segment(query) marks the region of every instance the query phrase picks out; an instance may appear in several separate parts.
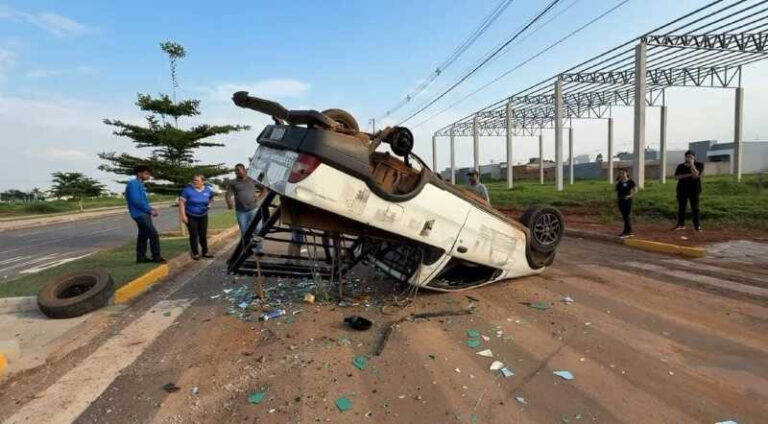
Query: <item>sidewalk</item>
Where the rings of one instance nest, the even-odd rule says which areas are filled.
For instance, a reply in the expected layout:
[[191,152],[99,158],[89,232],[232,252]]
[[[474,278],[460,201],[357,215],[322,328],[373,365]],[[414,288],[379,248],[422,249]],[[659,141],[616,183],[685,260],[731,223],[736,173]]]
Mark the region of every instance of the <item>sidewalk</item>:
[[[207,267],[214,262],[193,262],[186,251],[169,259],[167,264],[159,265],[116,290],[110,305],[79,317],[68,319],[49,319],[40,312],[37,306],[35,296],[0,298],[0,353],[7,361],[7,366],[4,371],[0,370],[0,379],[4,379],[15,373],[36,367],[65,356],[69,353],[85,345],[119,314],[130,307],[124,303],[134,300],[156,284],[173,278],[183,271],[197,264]],[[239,229],[235,226],[211,237],[210,242],[212,247],[222,247],[218,252],[225,252],[228,248],[226,243],[239,233]]]

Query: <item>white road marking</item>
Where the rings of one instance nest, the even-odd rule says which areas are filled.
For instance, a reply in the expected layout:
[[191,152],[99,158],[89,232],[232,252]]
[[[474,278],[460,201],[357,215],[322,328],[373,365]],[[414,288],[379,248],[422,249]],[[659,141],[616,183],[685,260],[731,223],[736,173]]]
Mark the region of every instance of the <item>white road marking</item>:
[[0,265],[4,265],[5,264],[15,262],[29,257],[27,256],[20,255],[22,256],[17,256],[7,259],[0,261]]
[[44,264],[31,268],[26,269],[19,272],[21,274],[31,274],[39,272],[62,265],[66,263],[70,262],[89,256],[96,252],[89,252],[82,255],[67,258],[59,259],[55,261]]
[[26,260],[23,262],[12,265],[4,268],[0,268],[0,273],[13,269],[42,262],[47,260],[51,260],[62,254],[62,253],[54,253],[40,257],[37,257],[32,259]]
[[[147,347],[175,321],[193,301],[189,299],[161,301],[117,335],[107,341],[87,358],[19,410],[7,420],[5,424],[31,423],[68,424],[72,422],[87,409],[94,399],[101,395],[120,373],[125,368],[133,363]],[[170,316],[164,316],[165,312],[170,312]]]
[[700,270],[714,272],[728,275],[728,274],[741,277],[747,279],[768,283],[768,278],[754,274],[734,269],[714,266],[699,262],[700,261],[689,261],[678,259],[667,259],[662,262],[697,270]]
[[768,297],[768,289],[763,288],[730,281],[698,274],[694,275],[689,271],[673,270],[660,266],[646,263],[636,262],[625,262],[625,264],[631,267],[638,268],[671,276],[688,281],[739,292],[762,297]]

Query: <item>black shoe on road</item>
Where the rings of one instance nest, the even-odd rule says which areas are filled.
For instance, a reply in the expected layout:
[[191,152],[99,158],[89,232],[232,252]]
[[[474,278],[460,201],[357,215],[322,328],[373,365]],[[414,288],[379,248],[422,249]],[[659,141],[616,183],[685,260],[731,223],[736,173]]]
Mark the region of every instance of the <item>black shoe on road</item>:
[[200,259],[200,255],[198,254],[192,254],[191,257],[193,260],[198,261]]
[[214,255],[209,253],[203,253],[202,256],[204,258],[214,258]]
[[156,263],[160,263],[162,264],[167,263],[167,260],[161,256],[157,256],[159,257],[152,258],[151,261],[151,262]]

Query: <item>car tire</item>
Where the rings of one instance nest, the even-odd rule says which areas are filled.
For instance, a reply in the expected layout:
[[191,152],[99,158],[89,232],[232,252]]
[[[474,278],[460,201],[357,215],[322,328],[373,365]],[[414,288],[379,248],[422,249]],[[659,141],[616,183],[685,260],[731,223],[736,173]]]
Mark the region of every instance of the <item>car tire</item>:
[[62,276],[42,288],[38,293],[37,302],[41,312],[50,318],[56,319],[77,317],[102,307],[107,304],[114,291],[114,282],[111,276],[106,270],[96,269]]
[[554,251],[562,238],[565,226],[564,219],[560,211],[553,207],[547,206],[530,206],[519,219],[530,231],[530,245],[532,250],[541,253],[549,253]]
[[348,129],[355,130],[353,131],[359,132],[359,126],[355,118],[349,113],[343,110],[339,109],[328,109],[321,112],[329,118],[335,121]]

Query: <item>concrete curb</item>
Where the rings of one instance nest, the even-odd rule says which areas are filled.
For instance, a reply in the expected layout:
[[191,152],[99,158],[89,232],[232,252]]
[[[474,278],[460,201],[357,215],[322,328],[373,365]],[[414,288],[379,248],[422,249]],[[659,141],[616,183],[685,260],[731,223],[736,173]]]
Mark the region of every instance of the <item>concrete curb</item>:
[[595,240],[614,243],[643,250],[663,253],[674,254],[691,257],[699,258],[706,256],[706,249],[697,247],[684,246],[673,244],[633,238],[629,239],[622,239],[608,235],[581,230],[571,229],[566,229],[565,234],[572,237],[578,237]]
[[16,297],[0,298],[0,315],[17,312],[23,312],[37,310],[38,308],[36,300],[36,296],[25,296],[21,297]]
[[[193,261],[188,253],[183,253],[169,260],[167,264],[160,265],[119,288],[113,296],[112,303],[126,303],[134,300],[154,285],[163,279],[181,270]],[[240,229],[236,225],[210,238],[209,243],[212,246],[216,245],[238,233]]]
[[[116,206],[118,207],[97,208],[80,212],[71,212],[58,214],[42,215],[5,220],[0,220],[0,232],[9,231],[32,228],[61,223],[69,222],[73,222],[107,216],[123,214],[127,214],[127,210],[125,206]],[[170,206],[173,202],[159,202],[153,206],[159,207]]]

